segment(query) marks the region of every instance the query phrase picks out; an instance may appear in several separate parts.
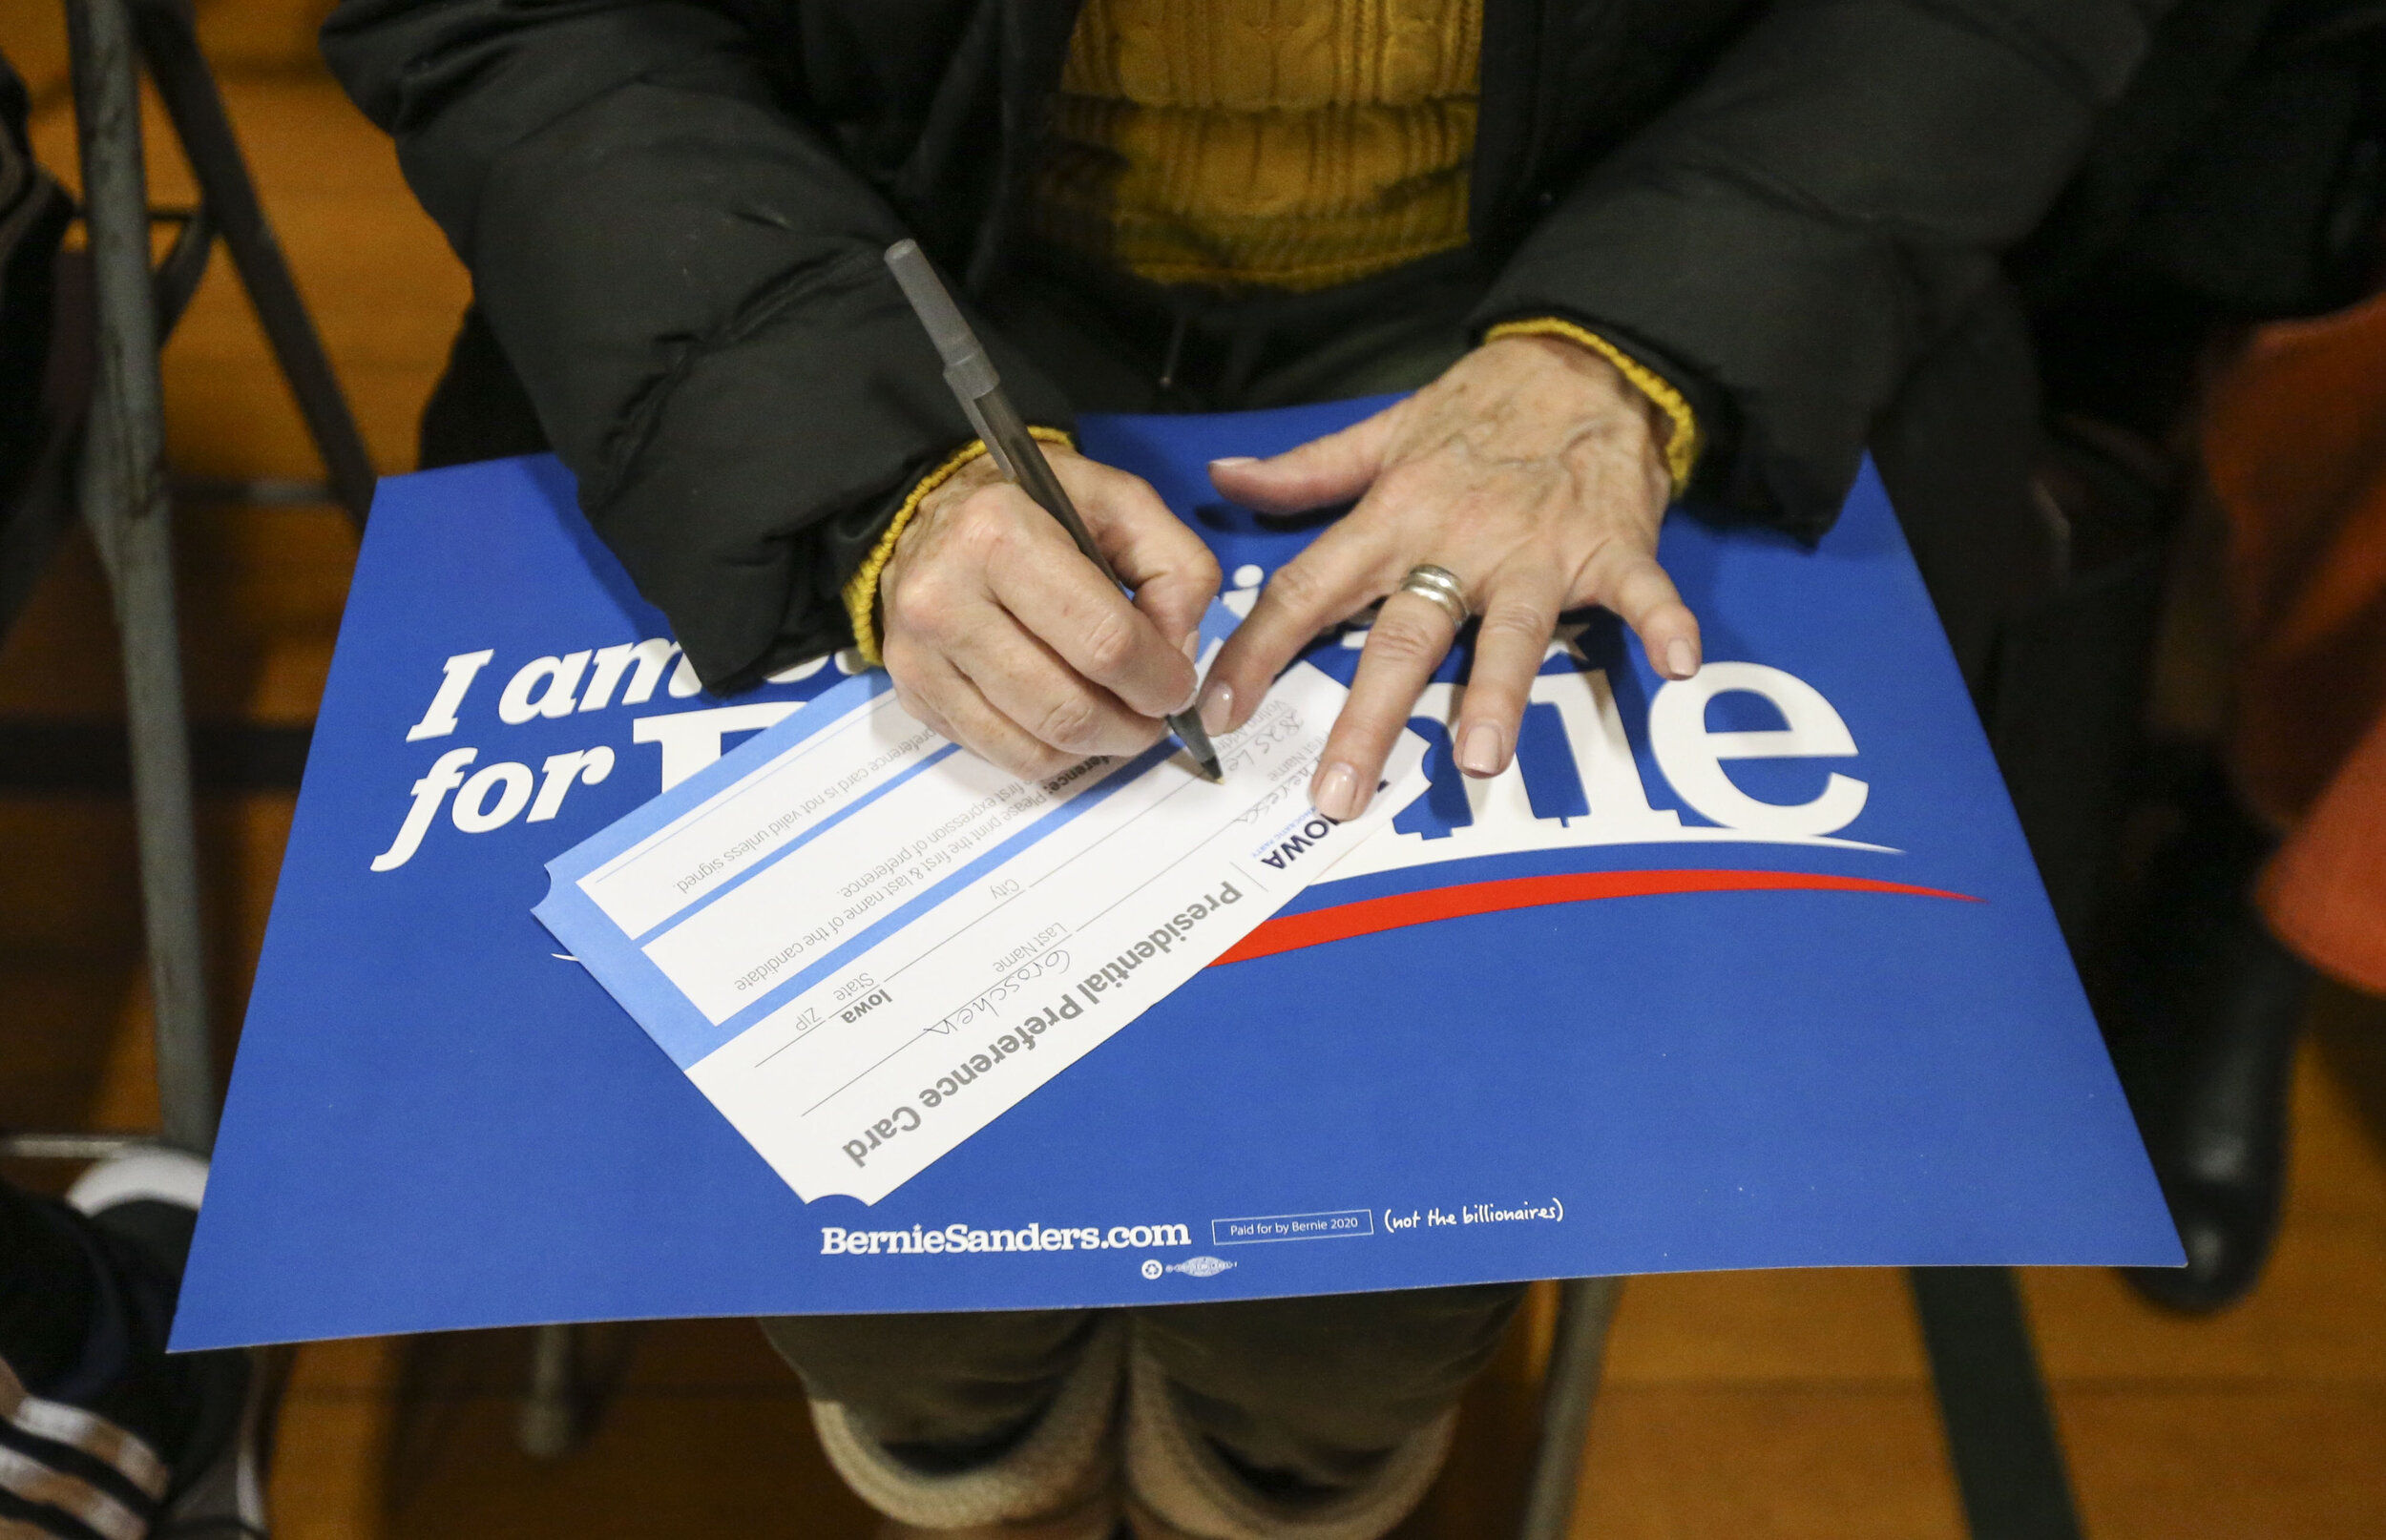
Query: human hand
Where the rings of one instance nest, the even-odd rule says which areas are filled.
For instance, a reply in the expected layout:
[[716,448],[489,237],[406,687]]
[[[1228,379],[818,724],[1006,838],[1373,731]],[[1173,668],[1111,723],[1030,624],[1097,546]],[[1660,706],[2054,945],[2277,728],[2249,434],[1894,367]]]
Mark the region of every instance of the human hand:
[[1058,522],[1001,475],[990,455],[973,460],[923,498],[881,573],[882,656],[903,707],[926,724],[1015,774],[1040,779],[1094,754],[1132,755],[1153,744],[1165,729],[1162,718],[1190,704],[1199,623],[1219,585],[1219,567],[1209,551],[1140,478],[1050,445],[1046,456],[1113,569],[1136,592],[1132,602],[1082,555]]
[[1269,459],[1213,462],[1210,476],[1223,494],[1264,512],[1295,512],[1358,497],[1357,505],[1273,577],[1212,667],[1203,699],[1203,720],[1214,734],[1239,725],[1257,708],[1273,677],[1320,632],[1383,597],[1346,705],[1332,729],[1309,790],[1313,805],[1331,819],[1354,818],[1371,798],[1390,750],[1456,634],[1448,613],[1426,596],[1394,591],[1417,564],[1435,563],[1458,576],[1481,624],[1453,742],[1460,768],[1472,776],[1494,776],[1509,765],[1531,688],[1561,611],[1598,603],[1631,626],[1661,674],[1685,678],[1700,666],[1700,627],[1653,554],[1671,487],[1661,448],[1667,420],[1609,362],[1565,339],[1519,335],[1478,346],[1417,394],[1350,427]]

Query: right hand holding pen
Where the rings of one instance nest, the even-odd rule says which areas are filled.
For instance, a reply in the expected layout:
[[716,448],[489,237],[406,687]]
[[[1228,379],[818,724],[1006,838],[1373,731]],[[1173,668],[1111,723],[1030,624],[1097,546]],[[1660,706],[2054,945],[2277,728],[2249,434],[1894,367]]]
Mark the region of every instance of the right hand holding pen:
[[1043,778],[1093,754],[1132,755],[1155,743],[1165,731],[1164,716],[1189,705],[1197,678],[1192,658],[1201,619],[1220,583],[1217,560],[1141,478],[1048,445],[1047,457],[1111,565],[1135,593],[1132,602],[1081,555],[1058,522],[1001,475],[990,456],[972,461],[922,500],[881,574],[882,655],[903,707],[924,723],[1016,775]]

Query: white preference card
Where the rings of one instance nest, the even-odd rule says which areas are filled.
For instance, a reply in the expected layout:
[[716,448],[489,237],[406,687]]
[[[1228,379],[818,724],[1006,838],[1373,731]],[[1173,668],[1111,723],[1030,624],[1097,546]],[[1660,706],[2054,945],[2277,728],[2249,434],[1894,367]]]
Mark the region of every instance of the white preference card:
[[902,711],[883,672],[856,676],[549,864],[551,890],[534,911],[800,1196],[881,1199],[1129,1023],[1234,945],[1424,790],[1422,739],[1404,732],[1379,793],[1360,818],[1336,825],[1310,809],[1306,788],[1347,690],[1307,663],[1285,674],[1246,727],[1218,741],[1224,784],[1200,780],[1172,739],[1133,760],[1092,759],[1042,781],[1022,781],[959,749]]

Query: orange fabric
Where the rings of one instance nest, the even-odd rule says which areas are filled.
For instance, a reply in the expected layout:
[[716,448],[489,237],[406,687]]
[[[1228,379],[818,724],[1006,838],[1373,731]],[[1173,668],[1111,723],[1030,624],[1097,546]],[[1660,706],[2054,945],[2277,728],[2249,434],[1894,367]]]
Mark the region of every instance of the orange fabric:
[[2236,783],[2258,813],[2291,832],[2260,886],[2264,912],[2282,938],[2318,967],[2362,988],[2386,994],[2386,294],[2331,318],[2262,327],[2215,386],[2204,439],[2208,474],[2230,527],[2230,590],[2242,658],[2229,756]]
[[2381,716],[2328,784],[2303,822],[2271,863],[2258,893],[2264,913],[2282,941],[2293,950],[2343,980],[2377,993],[2386,993],[2386,714]]

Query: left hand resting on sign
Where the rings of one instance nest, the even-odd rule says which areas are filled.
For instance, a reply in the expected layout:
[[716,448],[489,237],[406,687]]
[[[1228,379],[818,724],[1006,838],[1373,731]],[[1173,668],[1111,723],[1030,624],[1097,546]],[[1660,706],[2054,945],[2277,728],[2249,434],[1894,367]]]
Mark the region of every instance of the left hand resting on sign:
[[1260,704],[1272,678],[1319,633],[1388,594],[1367,641],[1350,697],[1330,735],[1309,791],[1315,808],[1335,820],[1356,817],[1375,792],[1385,760],[1456,633],[1447,613],[1428,597],[1393,592],[1415,565],[1434,563],[1457,575],[1480,622],[1470,680],[1452,738],[1459,766],[1471,776],[1496,776],[1510,763],[1528,696],[1561,611],[1597,603],[1629,624],[1662,675],[1685,678],[1700,666],[1700,627],[1653,554],[1671,486],[1661,449],[1667,420],[1609,362],[1563,338],[1503,338],[1475,349],[1417,394],[1358,424],[1269,459],[1213,461],[1210,477],[1224,494],[1260,511],[1289,513],[1358,498],[1355,508],[1275,574],[1214,664],[1203,697],[1203,718],[1214,733],[1241,725]]

